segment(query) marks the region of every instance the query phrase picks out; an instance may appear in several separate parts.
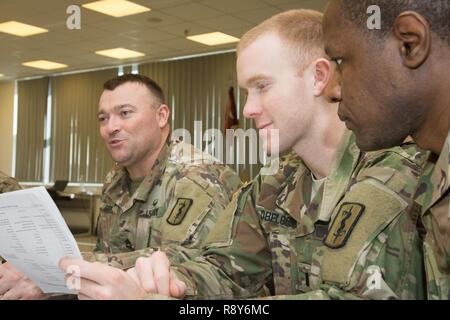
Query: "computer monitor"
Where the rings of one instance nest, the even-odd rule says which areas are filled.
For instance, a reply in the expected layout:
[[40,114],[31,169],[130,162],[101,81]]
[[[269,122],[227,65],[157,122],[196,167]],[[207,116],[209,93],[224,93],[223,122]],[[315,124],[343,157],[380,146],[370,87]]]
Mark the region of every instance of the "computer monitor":
[[67,186],[68,182],[67,180],[56,180],[51,190],[61,192],[63,192]]

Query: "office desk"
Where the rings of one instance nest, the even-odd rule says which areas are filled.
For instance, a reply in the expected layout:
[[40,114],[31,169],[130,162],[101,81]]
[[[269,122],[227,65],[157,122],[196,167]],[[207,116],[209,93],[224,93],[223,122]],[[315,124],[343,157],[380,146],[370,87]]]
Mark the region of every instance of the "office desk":
[[100,195],[92,194],[94,195],[86,194],[74,194],[73,198],[66,196],[55,196],[54,200],[68,226],[72,233],[78,235],[83,234],[92,235],[96,235],[96,225],[99,209]]

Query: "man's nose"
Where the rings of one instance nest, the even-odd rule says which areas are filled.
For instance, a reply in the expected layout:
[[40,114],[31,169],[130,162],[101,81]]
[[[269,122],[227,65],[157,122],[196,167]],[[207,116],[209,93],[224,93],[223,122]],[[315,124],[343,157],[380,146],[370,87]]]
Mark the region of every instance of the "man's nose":
[[244,117],[251,119],[253,119],[260,115],[261,115],[262,111],[261,104],[257,100],[250,97],[248,97],[244,106],[243,113]]
[[106,129],[109,135],[113,135],[115,134],[121,130],[121,122],[119,118],[115,116],[110,116],[105,126],[106,126]]

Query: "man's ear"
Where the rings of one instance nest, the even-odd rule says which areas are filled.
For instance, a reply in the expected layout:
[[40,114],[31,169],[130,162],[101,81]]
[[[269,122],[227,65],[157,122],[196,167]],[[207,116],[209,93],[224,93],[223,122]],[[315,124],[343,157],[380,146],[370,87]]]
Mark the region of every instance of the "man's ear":
[[317,60],[313,63],[314,83],[314,88],[313,92],[315,97],[318,97],[322,95],[329,82],[332,75],[332,67],[330,61],[326,59],[322,58]]
[[429,24],[425,18],[417,12],[411,11],[405,11],[396,18],[394,25],[394,35],[398,42],[401,57],[405,66],[411,69],[419,68],[427,59],[430,53],[432,38]]
[[161,104],[156,111],[157,117],[158,125],[161,129],[165,127],[168,123],[170,112],[169,108],[167,105],[163,104]]

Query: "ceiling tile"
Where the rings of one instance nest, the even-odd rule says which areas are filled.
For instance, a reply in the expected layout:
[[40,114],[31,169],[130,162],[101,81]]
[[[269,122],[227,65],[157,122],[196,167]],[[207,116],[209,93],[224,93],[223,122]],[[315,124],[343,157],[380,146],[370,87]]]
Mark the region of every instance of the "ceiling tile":
[[144,61],[211,52],[226,49],[233,49],[236,44],[211,47],[199,44],[185,39],[186,29],[189,35],[216,31],[220,31],[239,38],[253,26],[276,13],[289,9],[302,7],[323,10],[327,0],[155,0],[131,0],[139,4],[150,7],[152,11],[121,18],[115,18],[80,7],[81,11],[81,30],[69,30],[66,25],[68,15],[65,11],[69,5],[80,5],[93,0],[0,0],[0,22],[14,20],[32,24],[49,29],[48,33],[22,38],[0,33],[0,72],[8,77],[17,78],[45,74],[45,71],[35,70],[21,66],[21,62],[29,60],[47,59],[69,64],[69,70],[73,70],[118,65],[124,62],[96,55],[94,51],[119,47],[123,47],[146,53],[144,58],[125,62]]

